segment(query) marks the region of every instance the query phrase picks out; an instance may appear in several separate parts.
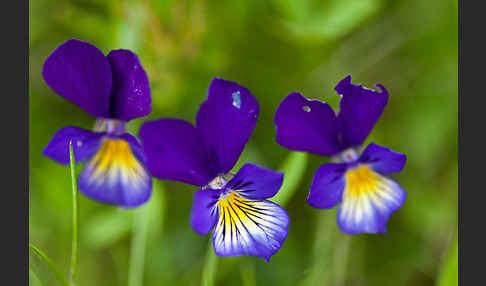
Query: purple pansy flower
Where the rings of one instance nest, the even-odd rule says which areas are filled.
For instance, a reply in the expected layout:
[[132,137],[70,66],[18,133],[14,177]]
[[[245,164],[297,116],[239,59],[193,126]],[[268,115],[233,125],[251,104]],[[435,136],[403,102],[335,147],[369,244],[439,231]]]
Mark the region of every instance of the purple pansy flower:
[[252,164],[246,164],[234,175],[230,173],[250,136],[258,118],[259,106],[256,100],[246,88],[233,82],[215,78],[210,85],[206,101],[201,104],[196,119],[196,126],[180,119],[162,119],[143,123],[139,133],[143,147],[148,159],[146,164],[154,177],[184,182],[201,187],[195,194],[190,221],[195,232],[204,235],[213,229],[213,244],[216,254],[223,256],[246,255],[258,256],[267,260],[280,249],[288,233],[289,218],[284,209],[278,205],[265,199],[273,197],[282,185],[283,173],[274,171]]
[[311,206],[322,209],[332,208],[341,202],[337,215],[337,222],[342,231],[349,234],[365,233],[385,233],[387,221],[392,213],[401,207],[406,198],[406,192],[396,181],[384,175],[402,171],[406,161],[405,155],[373,143],[369,144],[360,157],[357,149],[364,141],[381,115],[388,99],[388,93],[382,85],[376,84],[382,92],[351,84],[351,76],[347,76],[334,88],[338,94],[342,95],[339,112],[337,116],[328,104],[315,100],[309,100],[299,93],[291,93],[280,104],[275,114],[276,139],[279,144],[291,150],[304,151],[326,156],[332,156],[334,163],[321,165],[318,169],[311,185],[307,201]]
[[106,56],[92,44],[75,39],[71,39],[59,46],[45,61],[42,74],[47,84],[58,94],[98,119],[93,132],[76,127],[64,127],[55,134],[43,151],[44,155],[62,164],[69,164],[69,142],[72,140],[75,162],[86,161],[78,180],[80,191],[87,196],[100,202],[127,207],[134,207],[148,201],[152,190],[152,179],[145,165],[145,155],[139,142],[131,135],[125,132],[125,123],[129,120],[149,114],[151,110],[151,103],[149,82],[146,73],[135,54],[127,50],[113,50]]

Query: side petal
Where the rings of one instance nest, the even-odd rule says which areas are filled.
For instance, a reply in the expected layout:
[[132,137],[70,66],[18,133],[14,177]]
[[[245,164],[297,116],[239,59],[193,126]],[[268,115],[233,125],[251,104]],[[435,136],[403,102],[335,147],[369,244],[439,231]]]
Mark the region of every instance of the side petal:
[[307,200],[310,205],[316,208],[323,209],[332,208],[341,201],[343,192],[345,185],[345,180],[344,175],[347,168],[347,164],[339,164],[331,163],[322,165],[318,168],[312,182]]
[[147,159],[147,165],[152,175],[161,179],[175,180],[199,186],[205,186],[218,175],[217,169],[214,165],[215,162],[210,160],[201,138],[198,133],[198,131],[191,123],[177,119],[160,119],[153,121],[145,122],[140,129],[139,134]]
[[219,197],[222,190],[204,189],[197,191],[194,195],[193,204],[191,212],[191,217],[190,219],[191,225],[194,231],[202,235],[206,234],[213,228],[217,221],[219,216],[217,204]]
[[407,159],[406,155],[392,150],[374,143],[370,143],[367,147],[363,152],[359,160],[360,162],[368,164],[374,171],[383,174],[388,174],[400,172],[403,168],[405,164]]
[[246,163],[228,183],[226,189],[229,189],[233,190],[243,197],[256,200],[261,200],[273,197],[279,190],[283,182],[283,173],[264,168],[254,164]]
[[55,49],[53,53],[47,58],[44,64],[42,74],[47,84],[58,94],[64,98],[77,105],[86,112],[95,117],[109,117],[110,94],[112,83],[112,75],[110,66],[107,59],[100,50],[90,43],[74,39],[67,41]]
[[268,262],[271,256],[275,254],[281,247],[286,238],[288,233],[289,217],[283,208],[276,204],[267,200],[259,201],[246,199],[233,192],[225,198],[218,201],[219,214],[219,218],[213,233],[213,244],[216,254],[223,256],[248,255],[262,257]]
[[92,156],[98,150],[100,143],[100,139],[105,133],[97,133],[76,127],[67,126],[61,129],[55,134],[45,148],[42,153],[46,156],[56,161],[61,164],[67,165],[70,161],[69,154],[69,142],[73,141],[73,150],[75,161],[79,162]]
[[365,165],[361,165],[355,169],[346,171],[346,186],[343,195],[342,203],[338,210],[337,217],[337,221],[342,231],[349,234],[368,233],[386,233],[386,228],[387,222],[391,214],[400,208],[406,199],[407,193],[398,183],[391,179],[374,172]]
[[108,54],[107,58],[110,64],[113,76],[112,83],[112,87],[110,111],[111,117],[126,121],[145,116],[149,114],[151,110],[151,96],[149,82],[147,75],[136,54],[128,50],[113,50]]
[[134,150],[137,146],[132,146],[129,142],[121,138],[104,136],[99,150],[96,153],[85,165],[79,177],[78,182],[80,190],[83,194],[97,201],[109,204],[113,204],[124,207],[136,207],[146,202],[150,197],[152,190],[152,180],[150,175],[145,167],[145,162],[141,160],[135,155]]
[[196,119],[196,125],[204,141],[206,147],[210,153],[214,154],[219,166],[218,173],[226,173],[231,170],[238,159],[252,132],[257,120],[259,112],[259,106],[257,101],[246,88],[230,81],[225,80],[218,78],[214,78],[209,87],[207,99],[200,106]]
[[276,128],[276,139],[279,144],[286,148],[297,151],[304,151],[329,156],[336,154],[341,150],[337,138],[338,124],[334,112],[328,104],[317,100],[309,100],[299,93],[290,93],[279,105],[276,112],[274,121]]
[[378,84],[374,85],[381,89],[381,92],[366,88],[361,85],[355,85],[351,83],[351,76],[349,75],[339,82],[335,89],[337,93],[342,95],[338,117],[342,139],[342,148],[354,147],[362,144],[380,117],[388,101],[388,92],[382,85]]

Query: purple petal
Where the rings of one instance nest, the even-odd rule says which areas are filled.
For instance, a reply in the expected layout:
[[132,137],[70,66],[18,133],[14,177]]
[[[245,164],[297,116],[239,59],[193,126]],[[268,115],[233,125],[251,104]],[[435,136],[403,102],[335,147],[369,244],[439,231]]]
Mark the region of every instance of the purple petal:
[[374,84],[381,89],[381,92],[366,88],[361,85],[355,85],[351,83],[351,76],[349,75],[339,82],[335,88],[336,92],[342,95],[340,103],[340,110],[337,118],[340,124],[342,139],[342,145],[343,149],[361,145],[371,131],[373,127],[380,117],[388,101],[388,92],[381,84]]
[[345,185],[345,180],[344,175],[347,168],[347,164],[337,164],[332,163],[321,165],[317,170],[311,185],[307,201],[313,207],[321,209],[332,208],[342,200],[342,195]]
[[228,182],[227,188],[235,191],[242,196],[249,199],[261,200],[273,197],[279,190],[283,182],[283,173],[264,168],[254,164],[247,163],[240,169],[233,179]]
[[191,212],[191,225],[194,231],[202,235],[206,234],[213,228],[217,221],[219,215],[218,211],[217,202],[222,191],[221,190],[205,189],[197,191],[194,195],[193,204]]
[[383,174],[388,174],[400,172],[403,168],[406,162],[406,155],[392,150],[374,143],[370,143],[367,147],[363,152],[359,160],[361,162],[370,165],[372,169],[376,172]]
[[137,56],[132,52],[128,50],[113,50],[108,54],[107,58],[111,66],[113,76],[110,111],[111,117],[127,121],[136,118],[148,115],[151,110],[151,96],[149,82],[147,75]]
[[69,152],[69,142],[73,141],[73,150],[75,161],[79,162],[92,156],[98,150],[100,143],[100,139],[105,133],[95,133],[81,128],[68,126],[61,129],[54,135],[43,151],[44,155],[62,164],[66,165],[70,163]]
[[218,200],[219,218],[213,233],[213,246],[216,253],[221,256],[249,255],[262,257],[268,262],[271,256],[275,254],[281,247],[286,238],[288,233],[289,217],[283,208],[276,204],[267,200],[259,201],[245,199],[234,192],[225,197]]
[[199,186],[205,186],[218,175],[214,160],[210,160],[201,138],[198,133],[198,131],[191,123],[177,119],[160,119],[153,121],[145,122],[140,129],[139,134],[147,159],[147,165],[153,176],[163,179],[175,180]]
[[346,186],[343,195],[343,199],[337,214],[337,222],[342,231],[348,234],[369,233],[386,233],[386,225],[389,218],[392,213],[400,208],[406,199],[407,193],[398,183],[391,179],[374,172],[365,165],[361,165],[356,168],[346,172]]
[[124,207],[136,207],[146,202],[150,197],[152,190],[152,180],[150,175],[145,167],[145,162],[139,159],[135,154],[134,150],[140,146],[134,146],[129,142],[121,138],[118,138],[105,136],[100,147],[96,153],[85,165],[79,177],[78,182],[80,190],[83,194],[97,201],[109,204],[113,204]]
[[207,100],[200,105],[196,120],[198,129],[210,154],[215,154],[219,167],[218,169],[219,173],[226,173],[232,169],[250,136],[258,118],[259,106],[256,100],[246,88],[235,83],[218,78],[215,78],[211,83],[208,92]]
[[86,112],[95,117],[109,117],[110,94],[112,83],[112,75],[110,66],[107,59],[100,50],[93,45],[76,39],[71,39],[59,46],[45,61],[42,74],[47,84],[59,95],[77,105]]
[[276,126],[276,139],[279,144],[289,149],[297,151],[305,151],[328,156],[338,153],[340,150],[337,134],[338,129],[337,122],[334,112],[328,104],[317,100],[309,100],[299,93],[291,93],[281,102],[276,112],[274,122]]

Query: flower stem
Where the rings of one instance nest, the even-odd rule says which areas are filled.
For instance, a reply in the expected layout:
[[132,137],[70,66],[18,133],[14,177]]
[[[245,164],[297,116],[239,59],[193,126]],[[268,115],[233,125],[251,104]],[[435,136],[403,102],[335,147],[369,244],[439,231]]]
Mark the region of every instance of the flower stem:
[[332,282],[333,277],[332,260],[334,249],[336,232],[335,225],[335,210],[324,214],[319,214],[317,221],[317,224],[314,242],[313,251],[314,256],[313,261],[313,265],[309,274],[303,282],[298,285],[305,286],[317,285],[326,286],[333,285]]
[[42,259],[55,275],[59,282],[64,286],[70,286],[69,282],[64,275],[57,267],[51,259],[43,252],[37,247],[31,243],[29,243],[29,248],[33,251]]
[[247,261],[242,262],[244,263],[240,263],[240,269],[242,281],[242,285],[245,286],[254,286],[256,285],[255,272],[255,266],[253,262],[249,260]]
[[149,223],[150,205],[147,205],[142,206],[136,210],[134,215],[133,222],[132,239],[131,243],[130,262],[128,277],[128,286],[143,286],[143,273],[145,257],[145,248],[147,237]]
[[203,270],[202,277],[202,281],[201,285],[204,286],[213,286],[215,281],[215,273],[217,262],[217,257],[213,249],[212,243],[212,239],[210,237],[209,240],[208,251],[207,251],[205,264]]
[[78,256],[79,250],[78,239],[79,235],[78,230],[78,223],[79,207],[78,202],[79,194],[77,188],[76,178],[75,173],[75,162],[72,144],[72,140],[69,144],[70,162],[71,175],[72,185],[72,197],[73,201],[72,214],[72,248],[71,253],[70,272],[69,270],[71,285],[76,286],[78,283]]
[[334,285],[345,285],[346,279],[346,274],[347,266],[349,255],[349,251],[351,247],[351,240],[352,236],[346,234],[340,233],[337,240],[334,251],[334,260],[333,264],[334,270]]

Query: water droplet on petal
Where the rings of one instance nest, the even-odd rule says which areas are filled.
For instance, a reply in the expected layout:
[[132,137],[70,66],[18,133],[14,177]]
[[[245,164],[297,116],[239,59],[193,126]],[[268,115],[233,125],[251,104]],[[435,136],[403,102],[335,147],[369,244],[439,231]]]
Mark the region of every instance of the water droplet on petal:
[[81,147],[83,145],[82,141],[79,141],[79,139],[76,143],[78,147]]
[[232,100],[232,105],[239,109],[241,106],[241,100],[240,91],[237,91],[232,93],[232,97],[233,101]]
[[306,112],[310,112],[311,110],[312,109],[308,106],[303,106],[302,109]]

